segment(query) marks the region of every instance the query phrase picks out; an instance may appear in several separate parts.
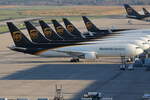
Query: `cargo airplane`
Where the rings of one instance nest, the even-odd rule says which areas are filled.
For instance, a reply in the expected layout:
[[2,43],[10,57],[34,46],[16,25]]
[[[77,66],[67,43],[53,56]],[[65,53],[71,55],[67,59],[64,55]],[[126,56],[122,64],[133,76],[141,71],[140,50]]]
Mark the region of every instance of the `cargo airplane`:
[[11,22],[8,22],[7,24],[14,42],[15,44],[15,46],[10,46],[9,48],[12,50],[29,54],[36,55],[44,57],[72,57],[71,62],[78,62],[80,58],[81,59],[96,59],[103,56],[106,57],[132,57],[137,56],[143,53],[143,48],[142,50],[139,46],[132,44],[119,44],[111,42],[112,43],[100,44],[97,43],[93,44],[81,44],[71,45],[71,42],[69,45],[64,43],[57,43],[53,44],[53,43],[42,44],[36,43],[38,44],[29,41],[22,32],[17,29]]

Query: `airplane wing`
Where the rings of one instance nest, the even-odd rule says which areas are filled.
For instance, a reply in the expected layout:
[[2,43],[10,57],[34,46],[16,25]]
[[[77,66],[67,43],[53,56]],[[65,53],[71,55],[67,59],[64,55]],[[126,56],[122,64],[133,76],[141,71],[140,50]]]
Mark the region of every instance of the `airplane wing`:
[[68,54],[69,55],[72,57],[76,57],[88,59],[96,59],[97,57],[95,52],[89,51],[70,51],[56,50],[52,50],[54,51]]
[[80,56],[84,55],[84,52],[78,51],[68,51],[56,50],[51,50],[54,51],[64,53],[65,53],[71,56]]

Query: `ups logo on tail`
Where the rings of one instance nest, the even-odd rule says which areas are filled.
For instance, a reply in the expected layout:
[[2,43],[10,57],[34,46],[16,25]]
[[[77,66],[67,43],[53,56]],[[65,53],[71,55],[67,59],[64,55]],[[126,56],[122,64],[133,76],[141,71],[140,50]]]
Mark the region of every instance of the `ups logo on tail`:
[[71,25],[67,25],[67,27],[66,27],[69,32],[73,32],[74,31],[74,27]]
[[63,34],[64,30],[61,26],[57,26],[59,27],[56,27],[56,31],[59,33]]
[[45,28],[44,30],[44,34],[47,35],[52,35],[52,32],[50,28]]
[[128,13],[132,13],[132,9],[131,8],[127,8]]
[[88,22],[86,22],[86,27],[89,29],[93,28],[92,27],[92,23]]
[[20,31],[15,31],[17,32],[13,32],[13,37],[14,41],[18,42],[19,41],[22,39],[22,35],[21,35]]
[[31,38],[35,39],[36,38],[38,37],[38,31],[34,30],[30,30],[30,34]]

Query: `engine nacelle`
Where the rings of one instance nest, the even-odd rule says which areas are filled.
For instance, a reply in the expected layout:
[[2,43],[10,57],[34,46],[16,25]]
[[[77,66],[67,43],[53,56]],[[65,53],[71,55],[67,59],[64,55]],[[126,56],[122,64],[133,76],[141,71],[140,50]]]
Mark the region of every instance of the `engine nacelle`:
[[93,60],[91,59],[96,59],[97,57],[95,52],[88,52],[84,54],[84,59],[88,59]]

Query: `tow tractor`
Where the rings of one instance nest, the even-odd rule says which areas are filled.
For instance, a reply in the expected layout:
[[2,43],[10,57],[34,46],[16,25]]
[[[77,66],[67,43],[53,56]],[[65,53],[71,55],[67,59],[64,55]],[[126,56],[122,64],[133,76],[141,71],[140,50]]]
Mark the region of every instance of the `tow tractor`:
[[98,92],[88,92],[88,93],[83,95],[83,99],[82,97],[81,100],[101,100],[102,96],[103,98],[102,93]]

